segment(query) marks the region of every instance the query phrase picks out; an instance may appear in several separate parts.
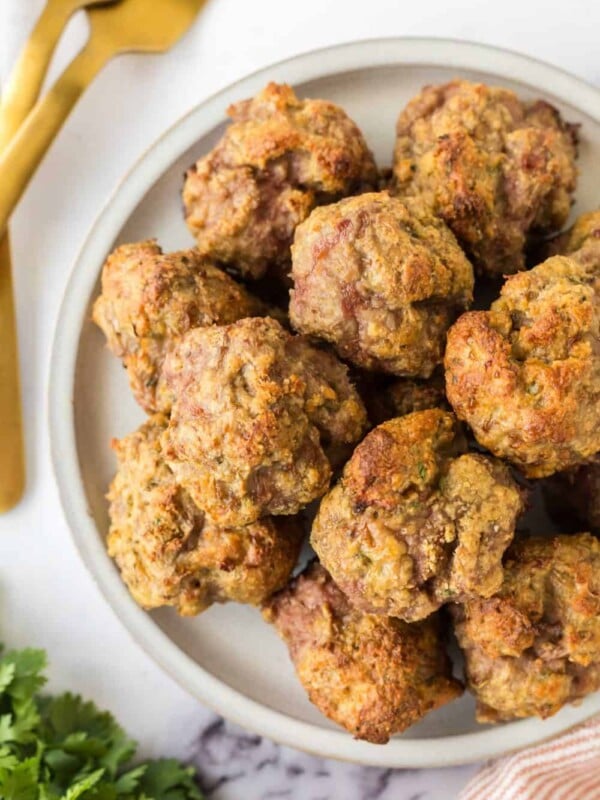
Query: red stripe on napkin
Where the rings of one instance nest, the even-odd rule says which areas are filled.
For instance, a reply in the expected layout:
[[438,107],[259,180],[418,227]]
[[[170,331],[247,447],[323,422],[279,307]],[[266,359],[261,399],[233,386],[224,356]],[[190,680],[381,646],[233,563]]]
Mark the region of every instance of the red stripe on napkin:
[[557,739],[541,745],[489,763],[474,777],[460,795],[458,800],[600,800],[600,719],[595,719]]

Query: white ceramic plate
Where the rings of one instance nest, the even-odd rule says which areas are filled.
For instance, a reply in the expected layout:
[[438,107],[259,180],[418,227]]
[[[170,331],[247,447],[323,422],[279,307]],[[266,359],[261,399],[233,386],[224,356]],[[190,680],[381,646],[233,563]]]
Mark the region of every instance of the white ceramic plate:
[[547,739],[600,711],[600,693],[588,698],[578,707],[568,707],[548,721],[528,720],[487,729],[474,723],[474,702],[468,695],[428,716],[424,721],[382,747],[358,741],[329,722],[310,704],[294,674],[285,646],[254,609],[233,604],[213,608],[196,619],[181,619],[169,610],[145,614],[130,598],[104,548],[103,538],[107,528],[107,509],[104,494],[115,467],[108,439],[128,433],[142,421],[142,413],[131,397],[123,368],[105,349],[102,335],[89,321],[90,302],[96,295],[102,262],[116,243],[156,236],[166,250],[193,245],[181,216],[179,196],[184,169],[210,148],[221,132],[226,108],[231,102],[252,95],[270,79],[294,84],[300,95],[326,98],[341,104],[360,125],[382,166],[390,163],[396,117],[403,104],[425,84],[445,81],[457,75],[511,87],[524,97],[543,96],[561,109],[569,120],[582,123],[581,176],[575,212],[597,206],[600,180],[600,91],[559,70],[513,53],[473,44],[443,40],[396,39],[354,43],[306,54],[255,73],[206,101],[166,132],[125,177],[95,223],[75,265],[62,307],[54,345],[50,394],[50,423],[54,463],[64,508],[82,558],[118,617],[151,657],[200,700],[237,723],[290,746],[336,758],[389,767],[441,766],[479,760]]

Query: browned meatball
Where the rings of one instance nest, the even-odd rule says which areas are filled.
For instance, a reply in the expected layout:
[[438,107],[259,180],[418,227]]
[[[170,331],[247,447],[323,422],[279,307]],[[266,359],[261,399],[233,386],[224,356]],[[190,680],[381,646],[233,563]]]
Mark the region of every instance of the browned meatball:
[[361,367],[401,375],[429,377],[443,357],[446,331],[457,316],[472,300],[473,270],[446,224],[413,206],[409,207],[386,193],[368,193],[317,209],[297,228],[292,249],[292,292],[289,312],[292,324],[298,331],[325,339],[333,344],[340,356]]
[[324,448],[358,441],[366,425],[366,414],[360,398],[349,381],[345,367],[331,354],[315,349],[299,337],[290,336],[274,319],[252,318],[228,326],[197,329],[184,336],[165,362],[166,386],[176,399],[164,441],[166,458],[181,485],[214,521],[222,525],[245,525],[267,514],[293,514],[327,490],[332,470]]
[[174,606],[181,615],[197,614],[216,602],[235,601],[257,605],[286,583],[296,562],[302,539],[302,529],[296,520],[265,518],[245,527],[225,529],[214,525],[194,503],[165,463],[160,449],[160,439],[168,420],[158,413],[153,416],[133,434],[113,443],[119,466],[109,492],[111,524],[107,540],[109,555],[114,558],[133,597],[144,608]]
[[[592,458],[592,463],[578,466],[556,474],[544,483],[544,490],[550,510],[563,518],[566,511],[575,511],[580,520],[593,527],[600,527],[600,507],[595,501],[596,492],[600,486],[600,471]],[[569,230],[550,241],[545,251],[551,255],[562,254],[579,263],[592,275],[600,269],[600,210],[580,215]],[[548,307],[547,315],[555,313],[555,307]]]
[[457,637],[465,656],[468,685],[477,698],[477,719],[482,722],[492,722],[530,716],[548,717],[557,712],[565,703],[577,700],[600,687],[600,543],[588,533],[544,539],[523,540],[512,545],[506,560],[504,581],[496,596],[486,599],[473,599],[453,609]]
[[[561,507],[570,509],[576,512],[578,518],[594,529],[600,530],[600,453],[589,462],[558,474],[544,485],[544,489],[552,507],[556,509]],[[581,215],[567,232],[556,238],[551,245],[552,252],[566,255],[584,265],[586,269],[595,270],[600,274],[600,210]]]
[[403,731],[429,712],[454,699],[462,693],[462,685],[451,676],[450,663],[439,636],[437,621],[433,618],[423,622],[409,625],[397,619],[364,613],[352,607],[324,569],[314,562],[307,570],[268,602],[264,611],[265,618],[275,626],[288,647],[299,678],[311,700],[322,713],[352,733],[357,738],[384,745],[393,734]]
[[204,255],[238,269],[244,274],[256,279],[264,274],[268,266],[277,266],[281,272],[289,267],[291,243],[295,227],[320,203],[329,202],[376,184],[377,170],[372,156],[359,130],[341,108],[322,100],[299,100],[289,86],[271,83],[253,99],[238,102],[227,110],[232,122],[215,148],[188,171],[183,196],[187,224],[197,239],[199,251]]
[[102,293],[94,303],[93,318],[105,334],[110,350],[124,361],[132,390],[138,402],[148,412],[170,410],[171,399],[161,378],[161,370],[166,353],[176,339],[190,329],[215,324],[227,324],[243,317],[266,314],[266,306],[249,294],[224,272],[210,264],[193,249],[165,254],[154,240],[119,246],[108,258],[102,270]]
[[507,468],[500,461],[468,452],[453,415],[435,408],[385,422],[367,435],[344,468],[342,479],[323,499],[312,528],[311,542],[323,565],[355,606],[365,611],[396,616],[409,622],[422,619],[453,598],[492,595],[502,583],[502,556],[513,537],[516,520],[523,507],[523,499]]
[[553,257],[529,271],[510,277],[489,312],[470,312],[462,316],[449,331],[445,359],[447,396],[457,415],[468,423],[479,442],[497,456],[515,463],[530,477],[543,477],[581,462],[600,450],[600,272],[589,269],[572,258]]
[[524,268],[524,251],[531,237],[558,231],[567,219],[576,182],[576,146],[575,127],[566,123],[552,106],[542,101],[523,104],[511,90],[455,79],[447,84],[427,87],[406,106],[398,118],[394,165],[395,191],[401,195],[418,195],[435,213],[445,220],[481,272],[498,275],[512,273]]

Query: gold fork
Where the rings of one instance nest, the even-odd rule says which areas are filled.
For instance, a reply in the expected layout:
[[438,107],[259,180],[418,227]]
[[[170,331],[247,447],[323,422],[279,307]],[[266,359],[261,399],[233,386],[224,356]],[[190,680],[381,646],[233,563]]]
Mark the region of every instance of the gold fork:
[[[189,29],[206,0],[121,0],[117,6],[102,5],[88,10],[90,33],[87,44],[66,69],[48,93],[35,107],[0,157],[0,233],[5,229],[9,216],[52,141],[79,98],[102,67],[113,57],[123,52],[165,52]],[[0,423],[4,422],[10,430],[10,442],[0,441],[0,512],[16,502],[21,495],[23,483],[23,462],[21,440],[21,423],[16,364],[16,342],[10,282],[5,275],[0,274],[0,352],[12,350],[12,356],[4,356],[7,368],[3,371],[0,355]]]
[[[2,426],[2,437],[0,441],[0,513],[7,511],[19,501],[24,489],[25,473],[17,341],[9,238],[7,232],[0,236],[0,422]],[[97,4],[108,0],[49,0],[30,35],[4,87],[0,109],[0,152],[5,148],[36,102],[55,48],[71,15],[81,7]]]
[[66,69],[47,95],[36,106],[0,158],[0,231],[4,229],[9,216],[46,151],[75,104],[95,76],[110,59],[119,54],[127,52],[163,52],[170,48],[190,27],[206,0],[122,0],[117,5],[97,7],[89,10],[90,34],[87,44]]

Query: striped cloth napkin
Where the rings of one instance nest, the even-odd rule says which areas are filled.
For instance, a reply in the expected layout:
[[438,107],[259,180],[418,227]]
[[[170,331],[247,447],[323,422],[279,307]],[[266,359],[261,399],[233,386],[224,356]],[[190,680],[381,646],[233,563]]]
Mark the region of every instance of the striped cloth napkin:
[[596,718],[560,737],[541,745],[489,763],[473,778],[459,796],[459,800],[600,800],[600,718]]

